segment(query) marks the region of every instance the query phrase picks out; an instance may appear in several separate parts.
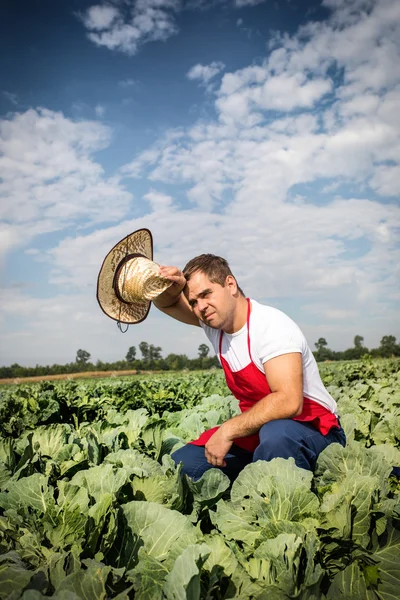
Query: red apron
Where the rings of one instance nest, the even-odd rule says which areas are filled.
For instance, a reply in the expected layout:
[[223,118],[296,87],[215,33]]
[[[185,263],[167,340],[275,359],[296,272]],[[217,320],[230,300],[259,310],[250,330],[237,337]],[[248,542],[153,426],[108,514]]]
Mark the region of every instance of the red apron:
[[[232,393],[239,401],[239,407],[242,412],[246,411],[263,398],[271,393],[266,377],[252,361],[250,341],[250,317],[251,307],[250,300],[246,299],[248,303],[247,324],[247,340],[250,362],[246,367],[238,371],[232,371],[228,363],[222,356],[222,345],[223,331],[220,332],[219,345],[219,356],[228,387]],[[297,417],[293,417],[294,420],[311,422],[323,435],[327,434],[332,427],[340,428],[336,416],[320,404],[304,397],[302,414]],[[234,444],[253,453],[259,444],[259,433],[248,436],[234,439]],[[196,440],[189,443],[198,446],[205,446],[208,441],[217,430],[219,426],[206,431]]]

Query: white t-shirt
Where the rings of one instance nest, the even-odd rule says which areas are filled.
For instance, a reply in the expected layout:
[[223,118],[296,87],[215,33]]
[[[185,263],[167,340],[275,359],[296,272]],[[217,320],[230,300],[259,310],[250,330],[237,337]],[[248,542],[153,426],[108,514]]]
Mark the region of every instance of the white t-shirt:
[[[299,352],[302,356],[303,370],[303,396],[317,402],[332,412],[337,416],[337,405],[322,383],[316,361],[301,330],[292,319],[278,309],[261,304],[251,299],[250,330],[250,344],[252,360],[259,370],[264,373],[263,364],[272,358],[289,353]],[[246,367],[250,362],[247,338],[247,322],[240,330],[232,334],[223,333],[222,344],[222,356],[228,363],[232,371],[238,371]],[[220,330],[208,326],[200,322],[219,359],[219,348]]]

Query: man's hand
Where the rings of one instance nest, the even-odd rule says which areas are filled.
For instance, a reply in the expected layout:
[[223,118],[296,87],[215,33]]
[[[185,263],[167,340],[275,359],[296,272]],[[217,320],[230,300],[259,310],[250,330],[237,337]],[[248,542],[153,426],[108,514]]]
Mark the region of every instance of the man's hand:
[[155,299],[154,303],[160,308],[165,308],[174,305],[178,300],[186,284],[186,280],[182,272],[178,267],[160,266],[159,271],[159,275],[173,282],[171,286]]
[[233,443],[233,441],[228,438],[223,428],[224,427],[220,427],[212,436],[205,446],[205,455],[208,462],[215,467],[225,467],[226,465],[225,456],[229,451]]

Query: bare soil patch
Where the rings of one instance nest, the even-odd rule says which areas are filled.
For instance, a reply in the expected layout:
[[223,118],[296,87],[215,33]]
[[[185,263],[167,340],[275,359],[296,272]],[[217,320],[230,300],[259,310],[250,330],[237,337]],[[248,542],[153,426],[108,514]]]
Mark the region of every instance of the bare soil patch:
[[[31,383],[44,381],[67,380],[95,378],[118,377],[138,374],[138,370],[124,370],[120,371],[97,371],[74,373],[54,375],[48,375],[27,377],[15,378],[10,378],[0,379],[0,384],[10,384]],[[145,373],[144,371],[140,371],[141,375]]]

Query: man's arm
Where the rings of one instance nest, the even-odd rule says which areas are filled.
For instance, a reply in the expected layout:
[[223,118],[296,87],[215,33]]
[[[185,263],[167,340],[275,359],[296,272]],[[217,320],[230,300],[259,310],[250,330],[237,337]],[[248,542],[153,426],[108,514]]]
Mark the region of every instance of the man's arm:
[[169,288],[154,300],[152,301],[158,309],[179,321],[188,324],[196,326],[200,326],[198,318],[194,314],[185,296],[182,292],[186,284],[186,280],[181,271],[176,267],[170,267],[160,266],[160,275],[170,280],[172,284]]
[[255,433],[266,423],[273,420],[289,418],[300,415],[302,411],[303,401],[303,384],[302,357],[301,353],[289,353],[269,360],[264,365],[265,374],[271,391],[269,395],[259,401],[250,409],[241,414],[230,419],[222,424],[206,445],[206,457],[209,463],[215,466],[224,466],[224,458],[231,446],[235,438],[248,436]]

